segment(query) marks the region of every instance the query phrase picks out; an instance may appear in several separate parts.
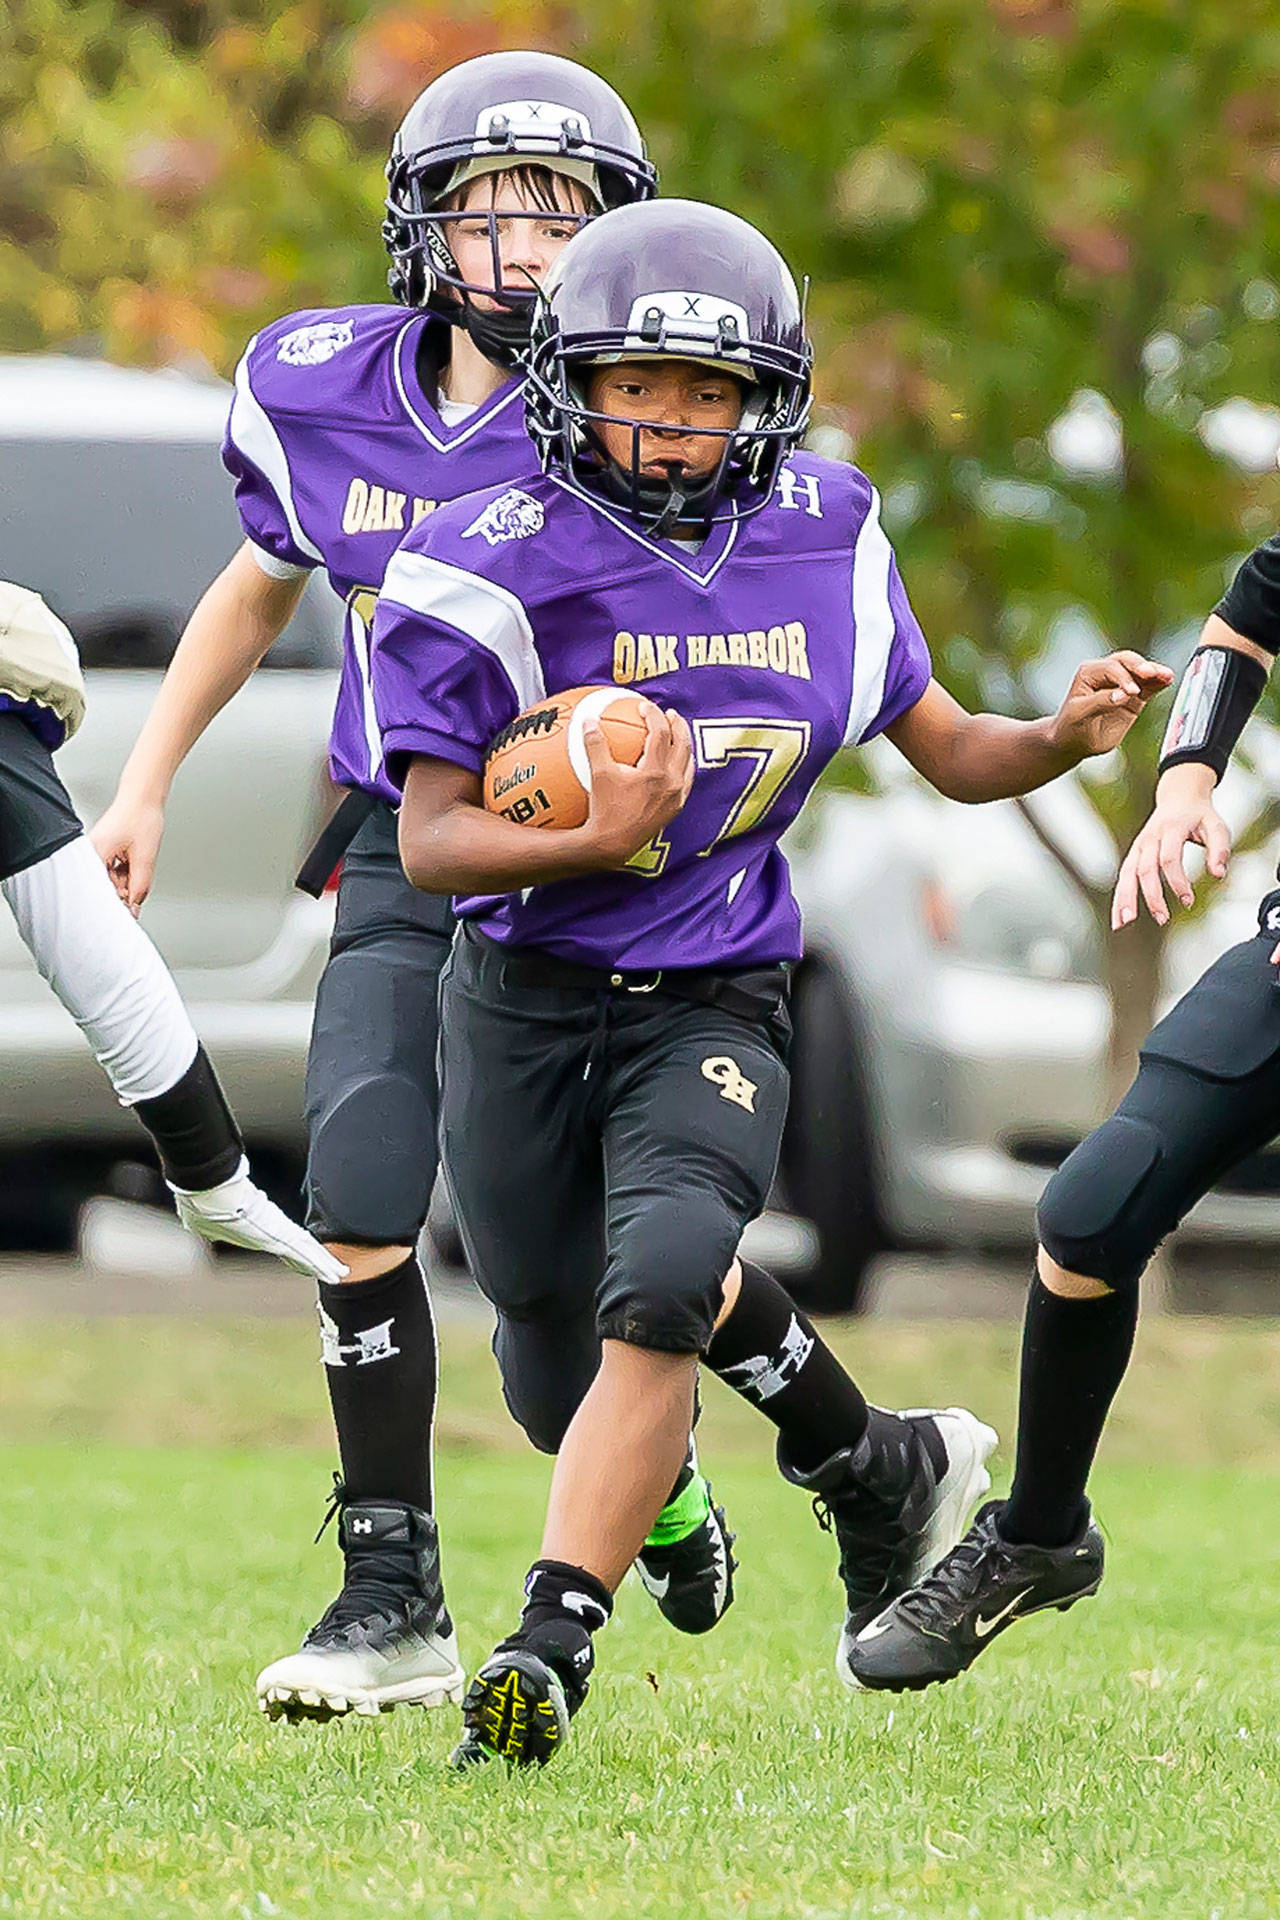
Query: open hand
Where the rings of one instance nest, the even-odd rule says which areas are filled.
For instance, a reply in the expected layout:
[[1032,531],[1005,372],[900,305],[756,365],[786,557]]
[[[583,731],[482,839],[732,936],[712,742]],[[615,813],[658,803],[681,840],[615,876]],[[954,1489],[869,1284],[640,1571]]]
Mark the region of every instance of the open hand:
[[645,711],[646,741],[639,762],[632,768],[614,758],[597,719],[589,719],[584,723],[583,737],[592,776],[589,814],[585,829],[602,869],[621,867],[673,818],[688,797],[694,774],[693,742],[688,724],[677,712],[650,706]]
[[1169,686],[1173,677],[1171,669],[1126,649],[1086,663],[1078,669],[1054,722],[1054,740],[1057,745],[1074,750],[1082,758],[1108,752],[1119,744],[1150,700]]
[[1194,890],[1182,864],[1186,845],[1195,843],[1205,849],[1207,871],[1220,880],[1227,872],[1231,849],[1230,831],[1214,806],[1215,779],[1211,768],[1192,762],[1170,768],[1160,779],[1154,810],[1136,837],[1121,866],[1113,896],[1111,924],[1114,931],[1131,924],[1137,917],[1140,897],[1158,925],[1166,925],[1170,916],[1164,889],[1166,885],[1184,908],[1194,904]]
[[229,1180],[206,1190],[184,1190],[171,1186],[179,1219],[188,1230],[201,1239],[275,1256],[295,1272],[331,1283],[345,1278],[349,1270],[268,1198],[251,1180],[247,1159],[242,1159],[239,1167]]

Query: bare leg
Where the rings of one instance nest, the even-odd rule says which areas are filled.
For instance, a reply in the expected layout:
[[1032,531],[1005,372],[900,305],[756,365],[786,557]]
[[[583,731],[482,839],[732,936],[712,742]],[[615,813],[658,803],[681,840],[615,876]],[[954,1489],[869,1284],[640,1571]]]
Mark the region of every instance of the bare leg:
[[1089,1300],[1105,1297],[1111,1290],[1100,1280],[1072,1272],[1060,1266],[1041,1246],[1038,1250],[1037,1262],[1039,1277],[1046,1290],[1061,1298],[1071,1300]]
[[556,1458],[541,1557],[584,1568],[614,1592],[635,1558],[666,1499],[685,1457],[692,1418],[697,1356],[657,1352],[606,1339],[599,1372],[571,1424]]
[[411,1246],[380,1246],[358,1245],[325,1241],[326,1249],[349,1269],[342,1281],[347,1284],[373,1279],[403,1264],[414,1251]]

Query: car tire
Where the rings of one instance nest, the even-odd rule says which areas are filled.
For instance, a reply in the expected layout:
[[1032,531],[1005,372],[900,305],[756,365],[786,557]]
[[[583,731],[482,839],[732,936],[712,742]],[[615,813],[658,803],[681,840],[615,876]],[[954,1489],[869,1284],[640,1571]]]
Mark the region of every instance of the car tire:
[[835,967],[820,958],[807,958],[797,970],[792,995],[794,1038],[791,1059],[791,1102],[783,1141],[781,1170],[790,1210],[809,1219],[818,1236],[819,1255],[807,1272],[788,1277],[788,1289],[805,1310],[827,1314],[852,1314],[863,1306],[870,1261],[886,1245],[878,1199],[877,1157],[867,1085],[861,1022],[855,1003]]

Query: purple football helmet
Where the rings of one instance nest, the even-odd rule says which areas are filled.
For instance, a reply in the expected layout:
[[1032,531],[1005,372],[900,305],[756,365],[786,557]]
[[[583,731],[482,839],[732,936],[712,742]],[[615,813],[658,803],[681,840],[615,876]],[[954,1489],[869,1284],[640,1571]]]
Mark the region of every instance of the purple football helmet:
[[[546,166],[581,180],[600,211],[647,199],[656,192],[657,178],[634,118],[618,94],[600,77],[572,61],[543,52],[506,51],[480,56],[451,69],[429,85],[411,106],[395,137],[387,168],[388,186],[383,235],[392,262],[387,278],[393,297],[412,307],[427,305],[468,330],[488,357],[512,365],[527,345],[535,292],[503,289],[496,214],[487,214],[494,271],[490,286],[472,286],[461,277],[450,243],[450,227],[463,216],[438,204],[468,178],[499,164]],[[495,312],[477,310],[469,297],[479,292],[500,302]],[[531,208],[527,215],[501,215],[546,220],[547,209]],[[565,219],[579,226],[592,216],[576,213]],[[474,210],[468,220],[486,217]]]
[[[575,490],[620,503],[651,533],[691,532],[758,511],[771,498],[780,464],[803,434],[810,410],[812,351],[795,282],[781,254],[755,228],[726,209],[670,198],[611,211],[571,238],[549,275],[534,318],[526,406],[527,423],[547,470],[561,475]],[[593,364],[628,361],[646,356],[678,357],[708,363],[736,376],[746,388],[740,422],[732,430],[686,429],[724,443],[719,462],[706,479],[651,478],[640,469],[642,422],[632,422],[630,468],[609,457],[595,427],[606,418],[587,407],[583,374]]]

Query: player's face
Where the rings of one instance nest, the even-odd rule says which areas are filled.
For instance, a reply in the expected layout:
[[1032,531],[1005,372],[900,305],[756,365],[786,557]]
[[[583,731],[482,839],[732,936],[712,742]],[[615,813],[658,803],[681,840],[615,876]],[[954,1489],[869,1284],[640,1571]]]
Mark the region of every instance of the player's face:
[[594,413],[612,416],[593,425],[610,458],[629,471],[633,461],[633,423],[641,423],[638,466],[645,478],[677,478],[677,470],[688,480],[702,480],[712,473],[725,453],[721,435],[739,426],[744,391],[734,376],[681,359],[646,358],[592,369],[587,386],[587,404]]
[[[477,178],[461,190],[457,205],[462,217],[448,222],[448,239],[462,280],[473,288],[498,286],[528,295],[531,282],[539,285],[569,239],[595,207],[582,183],[559,174],[550,175],[549,206],[519,172],[497,172]],[[479,291],[469,295],[478,309],[494,311],[500,304]],[[495,247],[500,278],[495,282]]]

